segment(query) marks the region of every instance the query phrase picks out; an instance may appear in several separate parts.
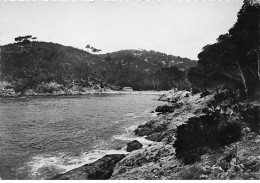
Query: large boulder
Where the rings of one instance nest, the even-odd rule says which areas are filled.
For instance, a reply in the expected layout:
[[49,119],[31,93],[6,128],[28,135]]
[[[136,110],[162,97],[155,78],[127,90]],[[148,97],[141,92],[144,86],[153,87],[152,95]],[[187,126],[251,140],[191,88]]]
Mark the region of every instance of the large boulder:
[[162,95],[158,100],[162,101],[166,101],[171,103],[175,103],[184,98],[187,98],[191,96],[191,92],[187,91],[175,91],[171,90],[171,91],[168,92],[170,93]]
[[175,109],[173,106],[163,105],[164,106],[159,106],[154,110],[157,112],[165,113],[168,112],[174,112],[174,108]]
[[135,140],[134,141],[127,143],[127,150],[126,148],[127,152],[131,152],[135,150],[141,149],[143,146],[139,141]]
[[179,108],[183,105],[180,103],[174,103],[176,104],[168,105],[158,106],[155,110],[155,112],[159,112],[163,113],[170,112],[174,112],[176,108]]
[[135,135],[140,136],[148,136],[153,134],[156,133],[160,132],[160,133],[164,131],[165,129],[166,124],[164,123],[167,121],[163,120],[151,120],[149,121],[143,125],[139,125],[137,129],[134,130]]
[[148,146],[139,150],[134,151],[130,153],[115,166],[113,174],[110,179],[117,180],[148,180],[161,179],[164,174],[167,174],[170,169],[171,173],[175,169],[178,162],[174,155],[174,149],[172,145],[167,145],[161,142],[155,143]]
[[88,180],[86,179],[93,180],[105,180],[110,178],[113,172],[113,170],[115,166],[119,161],[125,157],[125,155],[123,154],[114,154],[110,155],[107,155],[100,159],[94,162],[80,167],[67,172],[63,174],[59,174],[51,178],[51,180]]

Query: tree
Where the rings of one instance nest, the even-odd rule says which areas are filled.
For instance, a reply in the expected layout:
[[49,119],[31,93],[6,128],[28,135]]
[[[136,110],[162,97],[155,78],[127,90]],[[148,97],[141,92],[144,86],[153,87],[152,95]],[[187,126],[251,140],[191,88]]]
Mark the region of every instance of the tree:
[[193,69],[189,72],[189,78],[192,84],[199,87],[205,87],[209,88],[216,87],[217,84],[226,87],[234,86],[234,89],[241,87],[246,96],[254,94],[256,90],[255,86],[259,85],[260,77],[260,61],[259,57],[260,39],[260,8],[259,3],[252,4],[250,0],[245,0],[244,4],[239,12],[237,21],[227,34],[220,35],[215,44],[205,46],[202,51],[198,56],[199,59],[197,68]]
[[32,35],[29,35],[25,36],[20,36],[15,38],[15,42],[19,43],[23,43],[26,44],[32,42],[30,41],[34,41],[38,38],[34,37],[32,37]]
[[99,49],[93,47],[88,44],[86,47],[88,50],[94,53],[102,51],[103,50]]

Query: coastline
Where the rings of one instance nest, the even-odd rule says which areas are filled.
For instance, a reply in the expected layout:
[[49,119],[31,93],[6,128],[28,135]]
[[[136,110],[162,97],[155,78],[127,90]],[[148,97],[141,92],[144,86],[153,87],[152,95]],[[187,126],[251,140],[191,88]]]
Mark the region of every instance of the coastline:
[[105,91],[100,92],[99,90],[91,90],[93,91],[83,92],[76,92],[67,94],[61,93],[40,93],[22,94],[2,95],[0,95],[0,98],[16,98],[31,97],[35,97],[40,96],[38,97],[49,96],[69,96],[73,96],[90,95],[94,95],[107,94],[124,95],[162,95],[167,93],[167,91],[117,91],[113,90]]
[[[155,119],[147,122],[143,125],[138,126],[134,131],[136,135],[154,142],[145,147],[133,151],[129,153],[124,157],[117,159],[115,164],[110,168],[111,175],[105,179],[120,180],[138,180],[142,179],[159,180],[194,179],[243,179],[247,178],[252,179],[259,179],[259,175],[255,174],[255,170],[249,168],[252,164],[258,168],[260,167],[260,158],[259,154],[260,150],[255,148],[260,145],[260,136],[250,130],[245,133],[240,140],[234,143],[230,143],[224,146],[204,154],[195,162],[187,164],[183,163],[183,160],[177,157],[174,145],[180,127],[190,125],[189,120],[195,118],[199,119],[207,116],[204,111],[210,102],[214,101],[215,93],[203,95],[202,93],[194,94],[184,91],[175,92],[171,91],[167,94],[163,93],[160,100],[169,102],[164,106],[169,106],[168,110],[160,112]],[[50,179],[69,179],[73,180],[80,179],[90,179],[94,180],[103,179],[102,177],[92,177],[88,175],[94,173],[89,171],[87,175],[83,176],[84,172],[83,170],[89,167],[96,167],[92,170],[95,174],[104,171],[100,163],[106,164],[107,157],[91,163],[56,176]],[[239,143],[241,147],[238,151],[244,152],[245,148],[247,153],[237,155],[232,159],[224,163],[228,168],[221,164],[223,158],[231,155]],[[238,173],[236,168],[238,163],[244,161],[244,168],[240,168]],[[248,140],[256,144],[248,145]],[[250,169],[248,171],[243,169]]]

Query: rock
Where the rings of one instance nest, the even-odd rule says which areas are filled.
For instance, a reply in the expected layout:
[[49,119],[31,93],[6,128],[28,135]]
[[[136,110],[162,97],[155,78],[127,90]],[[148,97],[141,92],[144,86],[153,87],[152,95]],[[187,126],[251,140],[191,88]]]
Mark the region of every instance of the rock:
[[246,127],[242,129],[242,133],[245,134],[251,133],[249,132],[251,131],[249,127]]
[[204,90],[206,91],[203,91],[200,95],[201,99],[202,98],[206,96],[210,95],[210,92],[208,90]]
[[155,112],[159,112],[163,113],[170,112],[174,112],[175,107],[174,106],[164,105],[162,106],[158,106],[155,110]]
[[51,178],[50,180],[88,180],[86,179],[93,180],[103,180],[108,179],[112,176],[113,170],[116,164],[126,156],[123,154],[113,154],[111,155],[107,155],[100,159],[94,162],[69,171],[63,174],[59,174]]
[[260,142],[260,139],[258,139],[253,142],[258,143]]
[[31,89],[29,89],[25,91],[24,94],[26,96],[36,96],[38,94],[36,93]]
[[183,98],[186,98],[190,96],[190,92],[186,91],[178,91],[173,90],[169,91],[169,92],[170,93],[162,95],[158,100],[163,101],[172,102],[170,103],[175,103],[179,100]]
[[141,149],[143,146],[139,141],[135,140],[134,141],[127,143],[127,147],[126,151],[129,152],[131,152],[135,150]]
[[198,88],[191,88],[190,90],[192,94],[197,94],[201,92]]
[[161,134],[159,131],[158,133],[154,133],[150,135],[149,135],[146,137],[144,138],[151,141],[159,141],[159,136],[160,138]]
[[160,96],[158,100],[161,101],[167,101],[167,95],[166,94],[162,94],[164,95]]
[[176,104],[168,105],[158,106],[155,110],[155,112],[167,113],[168,112],[174,112],[176,108],[177,109],[181,107],[182,107],[183,104],[181,103],[174,103]]
[[172,144],[175,140],[174,135],[175,137],[175,132],[178,126],[183,124],[187,122],[190,117],[199,116],[203,114],[203,109],[208,106],[206,104],[213,100],[214,94],[207,96],[202,99],[200,98],[200,94],[194,95],[187,98],[183,97],[182,99],[181,95],[187,93],[186,91],[179,91],[177,92],[171,92],[167,95],[174,97],[172,98],[180,97],[180,100],[176,103],[171,103],[166,106],[174,106],[170,107],[173,112],[167,112],[162,115],[158,115],[155,119],[151,120],[144,124],[138,126],[134,133],[139,136],[147,136],[146,138],[153,141],[161,142],[165,142],[167,144]]
[[212,171],[211,170],[210,166],[206,165],[204,166],[202,166],[201,169],[202,170],[204,174],[208,174]]
[[112,177],[109,179],[118,180],[133,180],[150,179],[148,180],[155,179],[159,179],[164,176],[166,177],[165,173],[175,165],[177,166],[178,162],[174,157],[174,148],[170,145],[166,145],[160,142],[159,142],[138,150],[130,152],[126,157],[116,164]]
[[165,128],[165,123],[161,121],[159,122],[156,120],[150,120],[150,121],[143,125],[139,125],[137,129],[134,130],[135,135],[142,136],[148,136],[155,133],[160,132],[162,132]]
[[225,171],[220,167],[218,166],[213,166],[212,171],[213,174],[217,175]]
[[207,179],[208,177],[208,175],[206,175],[202,174],[202,176],[201,174],[199,178],[202,179]]

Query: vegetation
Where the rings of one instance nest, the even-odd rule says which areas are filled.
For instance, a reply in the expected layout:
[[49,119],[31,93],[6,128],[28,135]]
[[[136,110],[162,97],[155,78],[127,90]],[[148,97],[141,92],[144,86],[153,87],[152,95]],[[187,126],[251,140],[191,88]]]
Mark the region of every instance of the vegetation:
[[208,108],[204,108],[204,115],[190,118],[187,123],[182,125],[177,128],[176,140],[174,146],[176,149],[176,155],[178,158],[182,158],[185,164],[189,164],[201,159],[200,156],[206,153],[210,153],[211,151],[237,141],[239,140],[242,135],[243,129],[249,127],[252,131],[257,132],[259,131],[259,109],[256,107],[237,102],[236,95],[229,92],[230,91],[226,91],[215,95],[214,100],[208,104]]
[[163,53],[153,51],[139,50],[123,50],[111,53],[100,56],[104,59],[104,65],[103,69],[100,74],[105,81],[121,86],[130,86],[137,90],[167,90],[176,87],[180,88],[184,86],[188,87],[189,85],[186,74],[188,69],[196,66],[197,62],[186,58],[176,57],[171,55],[167,55]]
[[259,31],[260,21],[260,7],[259,3],[252,4],[250,0],[245,0],[244,4],[239,12],[237,21],[227,34],[220,35],[215,44],[205,46],[202,51],[198,56],[199,59],[197,68],[192,68],[189,74],[189,79],[194,87],[205,89],[208,88],[213,89],[228,88],[234,91],[239,90],[245,97],[255,95],[260,91],[260,59],[259,55],[260,43],[260,35]]
[[[239,140],[242,135],[243,129],[247,128],[255,132],[259,133],[259,108],[242,102],[250,97],[259,97],[260,87],[260,58],[259,54],[260,50],[260,3],[251,3],[254,1],[245,0],[241,9],[238,13],[238,17],[237,21],[227,34],[219,36],[216,43],[211,45],[206,45],[198,56],[199,59],[197,67],[191,68],[188,74],[189,79],[193,87],[203,90],[208,89],[214,89],[216,92],[214,99],[205,110],[205,115],[197,117],[190,118],[187,123],[182,125],[177,128],[176,140],[174,146],[176,149],[176,156],[183,159],[184,164],[192,163],[200,159],[201,155]],[[208,93],[204,92],[200,96],[203,97]]]
[[88,45],[85,47],[94,53],[102,51],[103,50],[99,49],[93,47],[89,45]]
[[26,44],[31,42],[32,41],[36,41],[37,38],[35,37],[30,36],[32,35],[28,35],[26,36],[20,36],[15,38],[15,42],[20,43]]
[[93,64],[94,60],[98,62],[100,60],[96,56],[81,50],[70,47],[63,46],[58,44],[42,42],[32,42],[24,44],[23,41],[19,43],[7,45],[1,47],[1,80],[10,82],[15,90],[19,92],[22,92],[27,89],[35,87],[40,83],[45,82],[55,82],[62,85],[67,86],[77,83],[83,86],[88,85],[88,81],[90,74],[90,67],[94,69]]
[[[148,52],[149,51],[126,50],[104,55],[91,54],[91,53],[71,47],[65,46],[58,44],[35,41],[34,37],[28,35],[15,38],[16,43],[3,46],[1,46],[1,80],[9,82],[16,92],[24,92],[29,89],[34,89],[39,85],[44,86],[44,83],[49,83],[53,82],[68,88],[72,87],[76,85],[84,87],[91,86],[95,84],[102,86],[107,86],[110,84],[121,87],[128,86],[132,87],[136,90],[151,90],[149,89],[162,90],[170,89],[173,87],[177,87],[183,83],[187,82],[186,75],[183,71],[192,66],[196,65],[196,61],[192,61],[185,58],[176,57],[152,51]],[[92,53],[102,51],[87,44],[88,49],[92,49]],[[164,65],[164,60],[168,60],[168,64]]]

